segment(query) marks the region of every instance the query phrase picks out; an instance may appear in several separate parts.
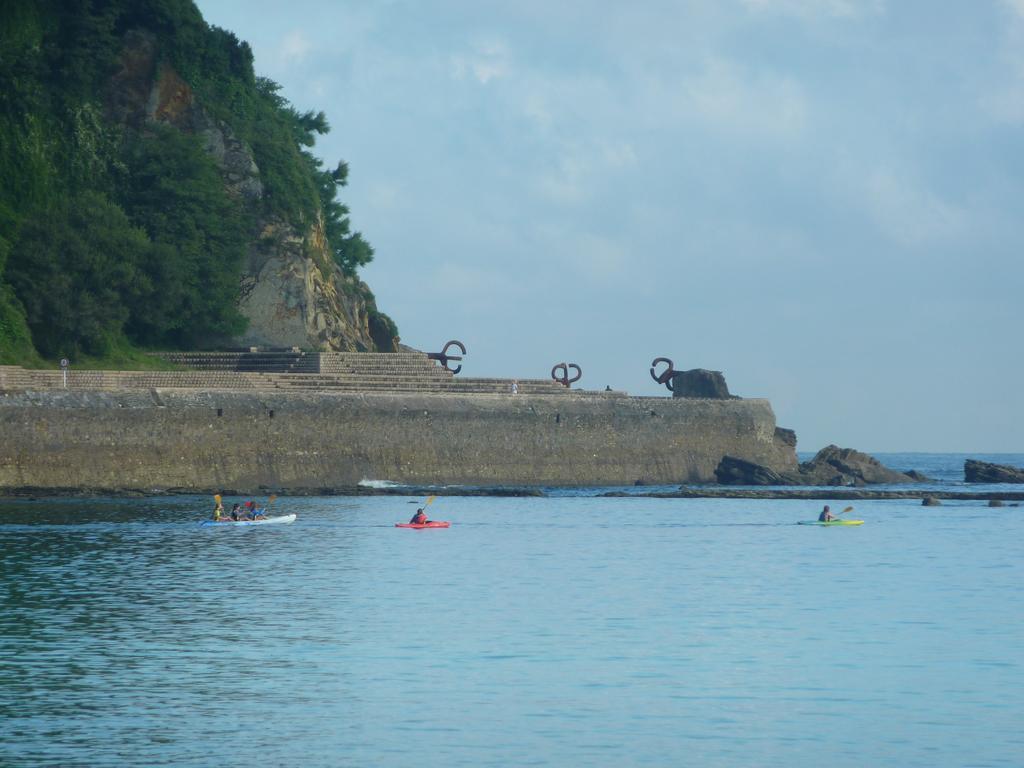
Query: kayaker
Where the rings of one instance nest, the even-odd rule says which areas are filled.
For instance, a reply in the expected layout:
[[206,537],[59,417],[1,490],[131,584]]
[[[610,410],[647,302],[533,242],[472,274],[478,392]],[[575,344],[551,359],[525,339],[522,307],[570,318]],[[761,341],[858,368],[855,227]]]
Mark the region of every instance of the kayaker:
[[215,508],[213,512],[213,520],[216,522],[220,521],[221,518],[224,513],[223,503],[219,495],[214,498],[216,499]]
[[836,519],[834,515],[830,511],[830,507],[826,504],[819,516],[818,521],[821,522],[829,522]]
[[424,524],[428,522],[427,518],[424,512],[423,508],[418,508],[415,514],[410,520],[410,524]]
[[254,500],[250,500],[245,503],[246,513],[246,519],[252,520],[256,520],[256,515],[257,509]]
[[233,521],[239,521],[241,512],[241,507],[239,503],[235,503],[231,511],[230,516]]

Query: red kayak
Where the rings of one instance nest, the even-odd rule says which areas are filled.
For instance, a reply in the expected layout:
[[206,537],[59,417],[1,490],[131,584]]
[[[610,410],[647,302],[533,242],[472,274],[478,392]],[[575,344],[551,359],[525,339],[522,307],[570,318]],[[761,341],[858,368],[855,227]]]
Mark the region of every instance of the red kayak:
[[434,528],[447,528],[450,526],[450,522],[446,521],[429,521],[425,523],[396,523],[394,527],[401,528],[411,528],[415,529]]

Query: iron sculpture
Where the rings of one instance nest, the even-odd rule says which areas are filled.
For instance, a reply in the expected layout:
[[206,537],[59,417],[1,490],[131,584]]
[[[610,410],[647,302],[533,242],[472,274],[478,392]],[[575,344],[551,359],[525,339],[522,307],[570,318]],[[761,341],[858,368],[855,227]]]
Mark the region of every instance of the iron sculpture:
[[[650,372],[652,378],[656,383],[665,385],[669,391],[674,391],[673,382],[673,376],[675,373],[673,360],[663,357],[658,357],[653,360],[651,365]],[[667,364],[666,369],[660,373],[656,373],[655,370],[659,363],[663,363]]]
[[[577,364],[562,362],[554,366],[551,371],[551,378],[557,382],[568,388],[575,382],[580,380],[582,376],[582,370]],[[575,369],[575,376],[570,376],[569,369]]]
[[[450,371],[453,375],[459,373],[462,368],[461,361],[467,352],[465,345],[461,341],[455,340],[450,340],[444,346],[441,352],[429,353],[427,355],[428,359],[437,360],[441,366]],[[449,355],[448,350],[454,346],[460,350],[461,355]],[[461,363],[457,367],[453,369],[449,367],[449,361],[455,361]]]

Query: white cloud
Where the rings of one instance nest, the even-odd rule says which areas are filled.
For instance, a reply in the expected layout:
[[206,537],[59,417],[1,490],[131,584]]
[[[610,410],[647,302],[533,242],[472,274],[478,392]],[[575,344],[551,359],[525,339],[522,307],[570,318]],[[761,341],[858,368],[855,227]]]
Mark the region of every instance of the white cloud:
[[582,202],[590,198],[595,185],[606,182],[609,172],[633,168],[637,163],[636,153],[629,142],[617,142],[598,138],[583,142],[565,144],[556,151],[557,157],[539,177],[538,186],[541,193],[553,201],[564,204],[574,204]]
[[523,96],[523,113],[530,122],[537,128],[543,130],[547,130],[551,128],[553,124],[553,115],[550,107],[546,99],[538,90],[531,89]]
[[470,52],[453,55],[450,60],[452,76],[459,80],[470,76],[481,84],[486,85],[492,80],[507,77],[511,71],[510,55],[507,47],[502,41],[483,41],[474,43]]
[[1019,125],[1024,122],[1024,0],[1003,0],[1002,4],[1013,15],[1005,30],[1001,47],[1002,75],[987,94],[982,96],[981,103],[991,116],[998,121]]
[[585,233],[573,240],[572,251],[567,255],[577,274],[592,283],[610,283],[625,277],[629,263],[629,253],[621,244],[607,238],[589,233]]
[[[843,18],[855,18],[885,12],[885,0],[741,0],[742,5],[755,12],[766,12],[793,16],[807,20],[824,17]],[[1016,3],[1021,0],[1011,0]]]
[[277,55],[282,64],[285,65],[301,63],[313,49],[313,45],[301,30],[293,30],[286,34],[278,47]]
[[967,216],[963,210],[947,202],[915,180],[906,175],[898,175],[888,168],[876,168],[864,180],[864,192],[867,197],[868,209],[880,230],[902,245],[913,247],[930,244],[936,244],[960,234],[966,228]]
[[600,155],[605,165],[610,168],[625,168],[635,166],[637,161],[636,154],[632,145],[627,142],[602,142],[600,148]]
[[589,171],[589,164],[585,158],[574,152],[568,152],[561,155],[539,179],[539,189],[546,196],[554,201],[566,204],[579,203],[588,196],[588,186],[586,181]]
[[1003,0],[1003,4],[1009,9],[1014,12],[1024,20],[1024,0]]
[[434,289],[461,295],[474,295],[485,292],[495,285],[499,276],[497,273],[453,261],[444,261],[435,271],[430,281]]
[[371,183],[368,190],[367,197],[371,205],[379,209],[393,209],[399,201],[400,191],[397,185],[385,182],[376,181]]
[[1024,61],[1009,68],[1007,75],[1006,82],[994,92],[986,96],[982,103],[992,117],[999,121],[1018,125],[1024,123]]
[[795,79],[770,73],[749,71],[732,62],[722,59],[711,59],[699,74],[685,79],[682,85],[683,104],[688,111],[719,128],[742,134],[752,133],[764,137],[791,137],[802,133],[806,120],[806,101],[800,84]]
[[503,311],[508,305],[517,303],[532,292],[523,282],[531,277],[509,262],[488,264],[481,254],[460,254],[457,258],[442,262],[424,276],[416,278],[416,292],[431,301],[457,302],[461,312],[485,316],[492,316]]

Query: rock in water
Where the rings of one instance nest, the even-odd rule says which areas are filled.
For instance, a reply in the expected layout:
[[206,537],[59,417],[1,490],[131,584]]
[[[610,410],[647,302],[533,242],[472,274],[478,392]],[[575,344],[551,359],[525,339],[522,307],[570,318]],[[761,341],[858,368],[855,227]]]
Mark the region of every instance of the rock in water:
[[834,445],[830,445],[823,449],[811,460],[800,465],[800,475],[805,478],[805,484],[814,485],[836,485],[897,484],[919,482],[918,478],[887,468],[874,458],[853,449],[842,449]]
[[790,484],[786,478],[770,469],[756,463],[730,456],[724,456],[715,471],[717,482],[724,485],[786,485]]
[[969,483],[1005,483],[1024,484],[1024,469],[1003,465],[967,459],[964,466],[965,481]]
[[[724,485],[807,485],[830,486],[860,486],[872,484],[901,484],[926,481],[925,477],[917,473],[911,475],[897,472],[886,467],[869,455],[850,449],[843,449],[831,444],[822,450],[811,460],[800,465],[798,471],[778,473],[766,467],[731,456],[724,456],[715,471],[718,482]],[[784,434],[780,439],[788,437]]]
[[905,474],[915,482],[934,482],[933,478],[931,478],[916,470],[908,470]]

